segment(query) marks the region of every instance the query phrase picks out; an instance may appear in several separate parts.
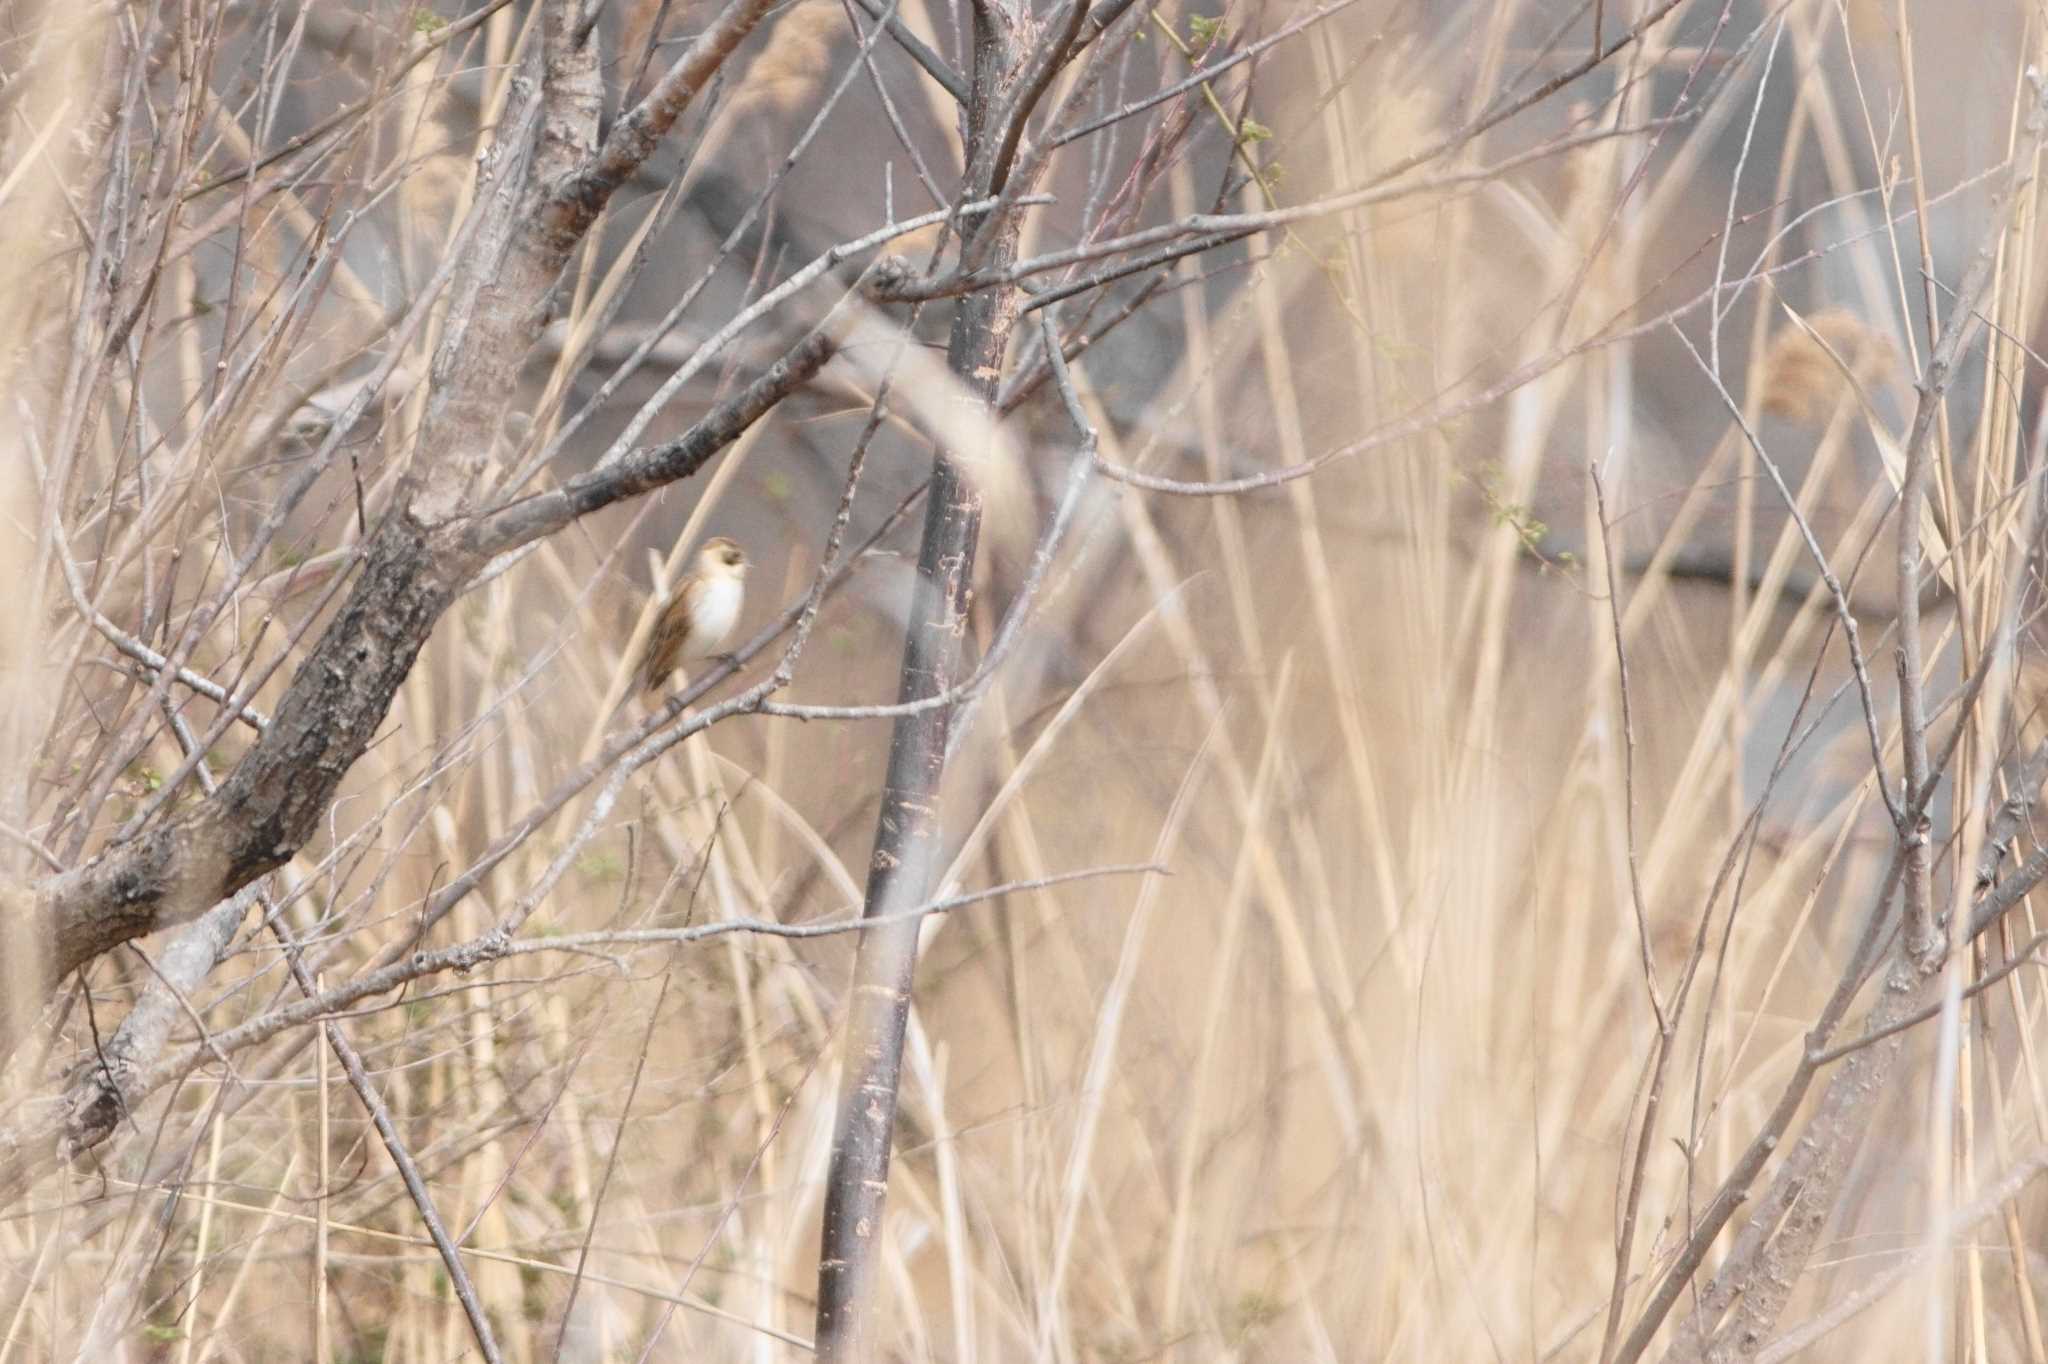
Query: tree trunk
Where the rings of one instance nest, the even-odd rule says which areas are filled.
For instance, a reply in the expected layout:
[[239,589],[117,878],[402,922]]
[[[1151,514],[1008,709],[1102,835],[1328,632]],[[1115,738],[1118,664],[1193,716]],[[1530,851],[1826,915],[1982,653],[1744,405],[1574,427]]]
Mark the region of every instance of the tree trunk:
[[[870,1358],[871,1308],[920,923],[907,920],[861,934],[849,1007],[833,1153],[823,1217],[816,1342],[818,1357],[829,1364],[848,1364]],[[907,703],[944,693],[965,677],[962,651],[984,495],[961,465],[959,450],[936,456],[900,675],[899,699]],[[895,723],[864,900],[866,918],[898,912],[929,900],[942,862],[942,790],[953,705],[904,714]],[[976,422],[997,421],[993,402],[1019,303],[1015,293],[998,288],[960,299],[949,338],[948,367],[962,386],[961,400],[977,404]],[[1003,32],[976,8],[975,65],[969,104],[969,167],[963,199],[999,193],[1008,165],[990,114],[1002,108],[1017,73]],[[997,271],[1015,259],[1015,215],[1007,215],[983,260]],[[979,221],[962,221],[961,237],[972,241]]]

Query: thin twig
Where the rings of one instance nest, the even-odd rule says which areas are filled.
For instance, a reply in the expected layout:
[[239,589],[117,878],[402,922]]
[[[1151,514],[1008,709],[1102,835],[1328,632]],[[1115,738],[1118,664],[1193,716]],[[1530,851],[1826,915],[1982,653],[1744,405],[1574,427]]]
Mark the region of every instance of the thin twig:
[[1905,815],[1885,776],[1884,743],[1878,728],[1876,702],[1853,608],[1818,537],[1777,464],[1726,387],[1681,328],[1673,324],[1672,331],[1693,358],[1773,482],[1830,595],[1844,633],[1861,700],[1866,734],[1872,756],[1874,781],[1895,827],[1903,827]]
[[1637,1137],[1615,1247],[1616,1262],[1599,1359],[1610,1360],[1619,1333],[1643,1189],[1646,1181],[1648,1153],[1654,1139],[1675,1032],[1660,995],[1638,864],[1637,847],[1634,725],[1619,598],[1620,584],[1615,568],[1604,486],[1597,461],[1589,465],[1598,521],[1616,663],[1622,720],[1627,861],[1645,985],[1655,1024],[1651,1083]]
[[[1848,1042],[1836,1045],[1811,1057],[1814,1064],[1823,1066],[1887,1038],[1939,1017],[1947,1003],[1936,1003]],[[1972,998],[1999,982],[2018,968],[2034,960],[2034,953],[2048,943],[2048,931],[2032,937],[2000,966],[1973,981],[1958,993],[1957,999]]]

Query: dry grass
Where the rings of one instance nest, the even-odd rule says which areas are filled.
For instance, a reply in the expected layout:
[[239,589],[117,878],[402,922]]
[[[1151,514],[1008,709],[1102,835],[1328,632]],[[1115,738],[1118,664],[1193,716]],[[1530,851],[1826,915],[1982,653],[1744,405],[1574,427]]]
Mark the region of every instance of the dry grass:
[[[1960,96],[1964,55],[1914,4],[1919,121],[1899,152],[1896,27],[1837,7],[1799,2],[1722,35],[1724,91],[1698,125],[1601,141],[1524,173],[1271,236],[1229,283],[1155,299],[1178,341],[1162,380],[1090,384],[1109,462],[1191,480],[1292,465],[1550,356],[1539,375],[1458,418],[1243,498],[1181,499],[1098,482],[1022,647],[981,702],[947,789],[957,855],[942,894],[1114,863],[1163,863],[1172,875],[1105,877],[1002,898],[928,921],[885,1238],[887,1357],[911,1360],[1597,1359],[1633,1151],[1647,1146],[1628,1305],[1635,1308],[1771,1108],[1871,906],[1890,848],[1841,633],[1802,541],[1735,417],[1785,460],[1805,514],[1853,588],[1897,780],[1888,472],[1929,346],[1913,205],[1934,225],[1936,275],[1951,280],[1985,224],[1981,195],[1940,197],[2005,151],[1959,153],[1961,121],[2004,117],[2005,95]],[[465,1252],[508,1359],[783,1359],[808,1338],[849,942],[733,934],[683,946],[521,956],[372,1001],[344,1019]],[[301,1028],[162,1090],[90,1162],[43,1177],[0,1223],[0,1364],[54,1358],[448,1360],[473,1347],[439,1259],[328,1050]],[[655,544],[673,573],[700,532],[744,526],[756,567],[749,629],[807,584],[823,522],[786,456],[802,440],[841,457],[857,421],[830,395],[692,488],[554,538],[451,610],[335,809],[329,837],[279,876],[284,919],[341,974],[412,934],[423,897],[465,868],[587,752],[623,690]],[[1962,1226],[1952,1216],[2048,1142],[2039,975],[2023,969],[1919,1032],[1783,1324],[1788,1330],[1900,1264],[1912,1272],[1801,1358],[2037,1360],[2042,1196],[2028,1188]],[[578,849],[583,799],[490,872],[430,943],[477,936],[574,850],[530,933],[832,917],[860,904],[886,730],[734,718],[644,769]],[[1937,810],[1938,894],[1967,906],[1967,864],[2016,735],[2038,726],[2031,628],[2003,655],[1997,630],[2039,600],[2018,565],[2033,537],[2036,188],[2001,241],[1986,373],[1949,405],[1928,540],[1947,590],[1925,624],[1937,702],[1965,671],[1992,666]],[[1282,198],[1355,183],[1475,112],[1562,12],[1507,3],[1379,50],[1364,23],[1306,41],[1252,109],[1285,140]],[[893,695],[903,568],[881,558],[829,605],[794,697],[828,703]],[[1631,98],[1580,88],[1546,131],[1641,125],[1682,80],[1719,7],[1691,4],[1617,66]],[[190,1002],[220,1032],[285,998],[279,951],[255,933]],[[0,759],[101,752],[45,668]],[[1653,1131],[1640,1131],[1656,1027],[1644,962],[1666,1001],[1696,941],[1705,953]],[[460,158],[426,159],[405,258],[423,272],[473,186]],[[996,504],[978,597],[985,633],[1029,546],[1039,509],[1016,493]],[[287,388],[377,333],[371,289],[333,292]],[[189,605],[241,526],[194,455],[190,531]],[[4,637],[10,679],[101,646],[56,610]],[[96,847],[182,758],[167,731],[131,760],[81,848]],[[175,394],[212,363],[198,329],[161,329],[146,386]],[[293,557],[348,542],[355,494],[342,476],[294,529]],[[106,609],[141,598],[147,537],[97,539]],[[1821,252],[1678,319],[1715,378],[1650,320],[1715,284]],[[133,958],[95,968],[94,1027],[106,1033],[150,974]],[[1958,989],[2037,931],[2030,911],[1952,964]],[[58,222],[45,180],[0,169],[7,217]],[[362,462],[374,486],[416,419],[420,394],[393,406]],[[917,465],[905,446],[861,505],[874,527]],[[89,475],[112,487],[122,441],[111,396]],[[1986,2],[1981,22],[2042,46],[2039,17]],[[1189,212],[1214,190],[1183,162],[1164,195]],[[1618,593],[1632,715],[1625,724],[1607,593]],[[121,709],[134,689],[83,669],[76,691]],[[38,1103],[52,1081],[17,1056],[10,1092]],[[597,270],[566,312],[572,332],[607,296]],[[246,640],[220,636],[194,662],[230,672]],[[289,216],[250,236],[281,270]],[[48,1068],[91,1053],[75,1017]],[[1600,464],[1613,526],[1601,527],[1584,469]],[[38,308],[35,279],[0,275],[0,295]],[[5,817],[29,829],[50,813],[24,798]],[[1536,139],[1472,148],[1478,166]]]

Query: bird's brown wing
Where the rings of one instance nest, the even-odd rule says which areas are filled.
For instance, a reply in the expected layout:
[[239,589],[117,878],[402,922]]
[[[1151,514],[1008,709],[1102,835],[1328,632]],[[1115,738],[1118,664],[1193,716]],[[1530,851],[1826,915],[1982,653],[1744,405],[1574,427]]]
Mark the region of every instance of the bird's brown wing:
[[665,601],[647,642],[638,671],[638,680],[641,691],[651,693],[659,689],[683,658],[694,610],[697,581],[693,576]]

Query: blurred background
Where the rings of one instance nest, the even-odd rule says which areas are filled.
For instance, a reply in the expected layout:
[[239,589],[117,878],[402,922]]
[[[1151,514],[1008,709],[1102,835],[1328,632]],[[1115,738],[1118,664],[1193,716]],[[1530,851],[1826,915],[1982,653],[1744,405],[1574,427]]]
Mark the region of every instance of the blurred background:
[[[968,713],[945,785],[950,894],[1110,864],[1161,863],[1171,875],[1098,877],[988,900],[927,922],[885,1229],[885,1359],[1599,1360],[1635,1151],[1645,1149],[1626,1302],[1636,1308],[1774,1104],[1879,897],[1894,840],[1819,546],[1858,617],[1890,779],[1897,783],[1896,459],[1954,286],[1988,238],[1995,282],[1940,419],[1924,622],[1934,703],[1994,668],[1933,811],[1939,903],[1965,903],[1953,840],[1981,823],[2035,715],[2036,186],[2000,206],[2048,16],[2017,0],[1141,5],[1117,54],[1033,139],[1124,109],[1222,55],[1297,28],[1213,81],[1060,147],[1024,229],[1025,257],[1177,219],[1393,189],[1069,299],[1059,323],[1099,334],[1072,362],[1107,464],[1187,484],[1317,467],[1222,496],[1093,479],[1015,650]],[[54,517],[84,573],[19,613],[7,657],[13,875],[81,862],[147,810],[185,753],[80,605],[165,649],[341,421],[335,457],[190,655],[210,675],[275,664],[257,704],[273,705],[333,601],[361,505],[391,487],[432,385],[426,339],[399,336],[465,214],[535,6],[16,4],[0,17],[0,296],[7,300],[9,571],[25,582]],[[522,956],[362,1002],[344,1020],[461,1243],[508,1359],[788,1359],[809,1335],[851,939],[733,936]],[[0,1359],[441,1360],[474,1349],[437,1254],[316,1031],[299,1026],[164,1083],[76,1160],[15,1152],[0,1233]],[[332,984],[413,938],[423,904],[553,793],[606,732],[652,608],[708,534],[734,537],[753,559],[745,637],[807,589],[873,396],[872,369],[837,363],[697,478],[584,519],[470,591],[444,618],[326,826],[269,891]],[[503,477],[536,489],[687,427],[816,318],[859,261],[780,306],[675,386],[700,342],[827,247],[938,206],[959,178],[958,110],[895,43],[859,44],[877,8],[797,0],[756,33],[601,223],[504,409]],[[1901,1265],[1912,1269],[1800,1358],[2038,1360],[2044,1205],[2025,1190],[1910,1258],[2048,1138],[2037,974],[2016,970],[1911,1038],[1782,1324],[1788,1331]],[[587,833],[528,933],[841,918],[861,904],[889,725],[738,715],[641,770],[607,811],[579,792],[490,870],[422,946],[482,934]],[[827,705],[894,700],[923,484],[951,394],[911,375],[893,390],[853,511],[854,570],[827,603],[790,697]],[[988,497],[969,647],[987,647],[1060,493],[1076,445],[1029,323],[1008,348],[1000,430],[969,463]],[[6,1072],[17,1118],[48,1113],[153,977],[154,939],[103,960]],[[278,947],[253,917],[169,1027],[187,1049],[289,1000]],[[598,13],[609,110],[646,85],[715,11],[621,0]],[[1698,955],[1652,1130],[1642,1130],[1662,998]],[[962,52],[963,7],[928,2],[901,15],[941,55]],[[860,344],[944,350],[943,300]],[[1961,953],[1969,973],[1992,971],[2034,933],[2029,918]],[[91,385],[63,358],[85,335],[118,362]],[[207,757],[224,774],[249,740],[227,727]],[[67,440],[83,452],[60,487],[45,458]],[[108,233],[143,244],[107,279]],[[317,292],[299,288],[320,250],[339,260]],[[891,246],[922,268],[939,237]]]

